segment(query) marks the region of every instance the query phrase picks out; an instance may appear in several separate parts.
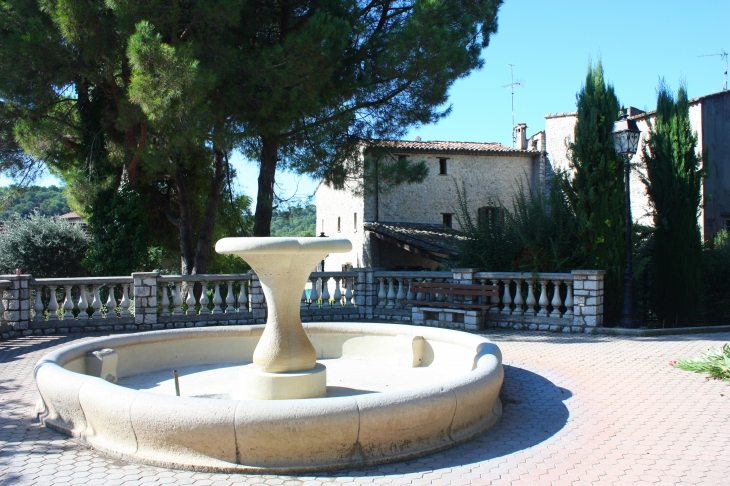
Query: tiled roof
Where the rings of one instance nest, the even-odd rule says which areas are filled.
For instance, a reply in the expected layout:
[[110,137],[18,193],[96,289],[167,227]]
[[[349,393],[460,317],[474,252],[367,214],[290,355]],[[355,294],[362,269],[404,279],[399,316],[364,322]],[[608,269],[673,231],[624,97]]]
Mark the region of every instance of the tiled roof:
[[364,224],[365,229],[380,234],[434,255],[436,257],[443,258],[449,256],[454,256],[458,254],[454,240],[455,236],[459,234],[458,232],[439,224],[404,223],[396,222],[372,222]]
[[453,152],[476,153],[492,153],[522,155],[528,154],[531,155],[540,153],[536,151],[524,150],[508,147],[496,142],[466,142],[444,141],[418,141],[396,140],[380,140],[373,142],[378,145],[407,151],[428,152]]

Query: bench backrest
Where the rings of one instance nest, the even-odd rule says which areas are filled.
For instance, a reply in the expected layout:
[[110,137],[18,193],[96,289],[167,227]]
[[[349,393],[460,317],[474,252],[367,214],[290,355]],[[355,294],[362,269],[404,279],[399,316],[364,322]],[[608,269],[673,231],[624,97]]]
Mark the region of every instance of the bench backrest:
[[494,285],[489,285],[459,284],[443,282],[411,282],[410,290],[414,293],[435,294],[446,294],[472,296],[481,296],[486,297],[499,296],[499,287]]

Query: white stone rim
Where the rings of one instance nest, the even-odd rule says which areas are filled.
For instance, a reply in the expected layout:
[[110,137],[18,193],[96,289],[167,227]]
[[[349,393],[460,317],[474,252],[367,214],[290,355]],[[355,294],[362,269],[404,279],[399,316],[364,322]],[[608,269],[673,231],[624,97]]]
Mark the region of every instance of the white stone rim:
[[[464,390],[484,382],[499,382],[491,404],[485,403],[493,415],[489,420],[470,429],[458,437],[451,437],[445,442],[432,444],[422,449],[381,457],[328,464],[263,467],[231,463],[214,459],[196,464],[138,456],[115,447],[105,447],[89,439],[87,432],[87,419],[79,402],[78,409],[83,418],[70,429],[45,422],[48,427],[68,435],[109,455],[133,462],[139,462],[157,466],[204,471],[263,473],[296,473],[351,468],[404,460],[434,453],[470,440],[494,426],[501,417],[501,403],[497,397],[503,376],[500,349],[486,338],[452,330],[392,324],[343,323],[313,323],[303,324],[307,334],[326,333],[392,336],[399,334],[422,336],[426,339],[454,344],[475,350],[475,366],[471,372],[453,379],[412,389],[361,395],[357,397],[358,406],[384,410],[392,404],[412,403],[415,397],[443,398],[448,399]],[[200,339],[205,336],[246,335],[254,336],[263,332],[264,325],[189,328],[103,337],[64,347],[45,356],[36,364],[35,373],[37,379],[40,372],[52,371],[56,379],[78,383],[79,396],[83,387],[104,395],[113,392],[132,402],[145,397],[170,402],[182,411],[202,405],[241,404],[256,409],[271,406],[268,401],[202,398],[194,397],[168,397],[148,392],[135,390],[112,384],[104,380],[65,369],[63,365],[101,347],[130,346],[169,339],[172,335],[179,339]],[[354,397],[333,397],[301,402],[300,408],[306,411],[308,405],[318,410],[323,401],[333,404],[341,403]],[[39,389],[43,396],[43,388],[39,382]]]

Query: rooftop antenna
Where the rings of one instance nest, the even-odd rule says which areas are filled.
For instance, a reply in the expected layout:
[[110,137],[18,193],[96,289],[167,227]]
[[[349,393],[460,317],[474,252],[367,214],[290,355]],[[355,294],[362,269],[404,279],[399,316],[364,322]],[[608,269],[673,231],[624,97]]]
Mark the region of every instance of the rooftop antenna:
[[513,68],[516,65],[509,63],[511,75],[511,83],[502,87],[505,88],[511,88],[512,108],[512,131],[513,149],[516,145],[515,121],[514,110],[514,88],[522,86],[523,82],[522,80],[514,81]]
[[725,61],[726,67],[724,74],[724,80],[722,88],[722,91],[726,91],[728,88],[728,53],[724,48],[721,49],[721,53],[715,54],[701,55],[697,57],[714,57],[718,56]]

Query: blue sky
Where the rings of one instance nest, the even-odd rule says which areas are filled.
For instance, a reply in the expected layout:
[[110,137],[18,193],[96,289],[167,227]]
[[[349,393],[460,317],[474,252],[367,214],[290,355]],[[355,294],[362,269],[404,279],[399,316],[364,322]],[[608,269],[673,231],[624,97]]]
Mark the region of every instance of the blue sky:
[[[506,0],[499,13],[499,30],[483,53],[485,68],[455,83],[450,92],[451,115],[435,125],[413,128],[407,138],[421,136],[423,140],[442,140],[498,142],[511,146],[511,108],[510,89],[501,87],[510,83],[510,63],[514,64],[514,79],[523,81],[523,85],[515,89],[515,122],[528,124],[528,135],[544,129],[544,114],[574,110],[576,93],[581,87],[590,60],[602,59],[606,77],[614,86],[622,104],[653,110],[658,80],[662,76],[675,91],[681,78],[686,82],[691,98],[721,90],[725,65],[719,57],[697,57],[730,49],[730,0],[696,0],[690,1],[660,0]],[[311,195],[318,183],[307,178],[281,173],[277,175],[279,191],[284,197]],[[256,164],[234,156],[240,188],[255,198],[258,171]],[[41,183],[47,185],[55,182],[52,177],[45,177]],[[0,179],[0,185],[8,185],[7,179]]]

